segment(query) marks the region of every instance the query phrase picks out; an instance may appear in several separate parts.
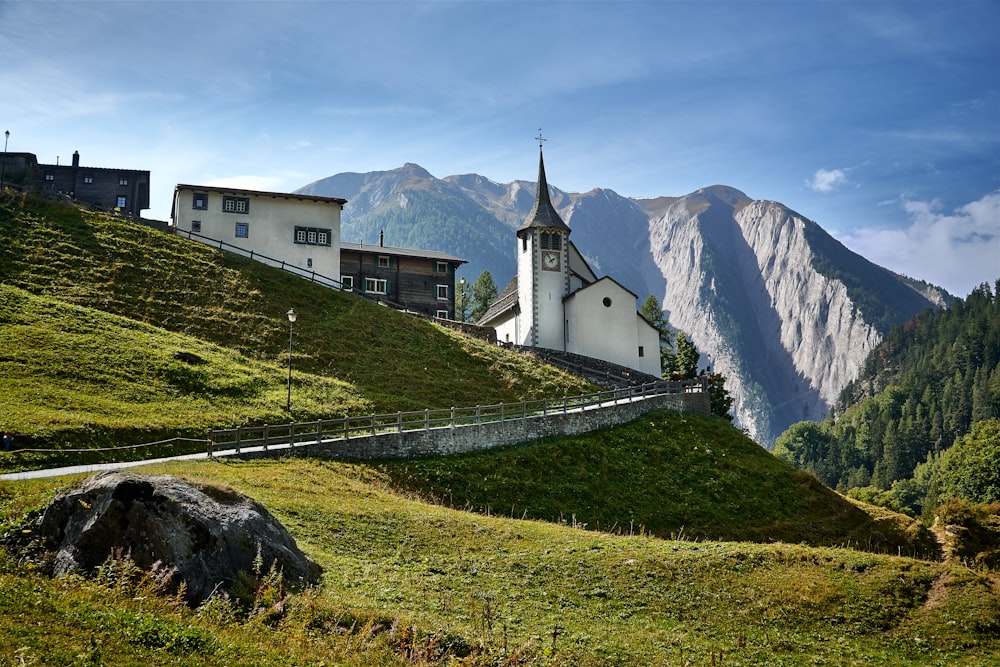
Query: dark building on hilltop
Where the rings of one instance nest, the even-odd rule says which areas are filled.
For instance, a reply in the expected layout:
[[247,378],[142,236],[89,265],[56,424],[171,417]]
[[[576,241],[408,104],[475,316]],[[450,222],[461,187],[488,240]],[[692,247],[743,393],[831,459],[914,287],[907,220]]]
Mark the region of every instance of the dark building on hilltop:
[[0,157],[0,167],[5,185],[34,191],[65,194],[77,201],[88,204],[97,209],[137,218],[141,216],[141,212],[149,208],[150,171],[140,170],[81,166],[79,152],[74,152],[70,165],[39,164],[34,153],[6,153]]

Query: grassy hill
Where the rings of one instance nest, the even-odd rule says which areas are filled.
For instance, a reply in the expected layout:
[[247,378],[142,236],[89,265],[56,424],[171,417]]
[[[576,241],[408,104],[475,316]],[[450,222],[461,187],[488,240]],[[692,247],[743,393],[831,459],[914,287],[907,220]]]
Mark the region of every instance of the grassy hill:
[[932,535],[920,522],[895,513],[850,502],[819,482],[812,474],[796,470],[770,454],[722,419],[666,410],[651,413],[631,423],[578,436],[555,437],[517,447],[451,457],[382,462],[376,465],[396,491],[452,507],[517,518],[536,519],[627,535],[648,534],[664,538],[741,540],[760,542],[785,542],[829,546],[854,546],[861,549],[934,558],[938,550]]
[[[1,427],[13,430],[23,446],[78,447],[150,442],[167,433],[201,436],[209,426],[298,421],[348,414],[485,404],[581,393],[594,389],[588,383],[531,359],[458,334],[426,320],[392,311],[357,297],[324,288],[262,264],[121,219],[38,198],[8,196],[0,201],[0,321],[0,401],[5,407]],[[288,334],[287,310],[293,306],[300,315],[294,329],[292,412],[285,413]]]
[[[468,456],[358,464],[311,460],[181,462],[148,468],[235,489],[261,501],[326,570],[321,587],[287,596],[274,577],[261,576],[253,604],[243,608],[220,603],[189,611],[121,562],[109,564],[95,581],[41,578],[31,560],[18,560],[0,548],[0,664],[167,665],[607,665],[990,664],[1000,649],[1000,590],[991,572],[919,558],[933,550],[924,531],[908,517],[850,502],[762,450],[724,420],[661,411],[620,427]],[[147,441],[165,434],[200,434],[210,425],[269,422],[362,412],[510,401],[590,390],[589,385],[532,360],[350,296],[321,288],[271,268],[135,224],[49,201],[11,196],[0,199],[0,415],[24,442],[67,448]],[[0,482],[0,531],[19,530],[18,521],[75,480]],[[284,412],[289,306],[297,309],[292,414]],[[0,455],[6,469],[57,461],[48,455]]]
[[[712,665],[988,665],[998,657],[998,597],[986,574],[957,565],[842,549],[796,545],[674,540],[603,533],[550,523],[473,514],[398,495],[391,474],[362,465],[306,460],[179,463],[149,469],[222,486],[252,495],[272,511],[325,571],[321,587],[282,599],[273,580],[262,579],[257,602],[244,610],[216,604],[193,611],[154,594],[123,567],[108,567],[97,581],[42,579],[0,551],[0,655],[29,664],[196,665]],[[0,516],[13,517],[45,501],[70,479],[0,484]]]

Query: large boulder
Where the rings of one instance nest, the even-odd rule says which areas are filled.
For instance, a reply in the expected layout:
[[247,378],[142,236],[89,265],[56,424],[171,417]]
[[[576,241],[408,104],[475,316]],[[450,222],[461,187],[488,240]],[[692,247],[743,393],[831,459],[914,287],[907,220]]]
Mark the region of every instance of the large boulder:
[[129,556],[140,569],[173,569],[173,585],[185,584],[186,598],[189,604],[198,604],[214,593],[228,590],[239,573],[267,573],[275,566],[288,582],[315,583],[322,570],[301,551],[287,530],[259,503],[232,490],[186,482],[171,476],[152,476],[116,471],[98,474],[85,480],[80,487],[57,496],[45,510],[33,532],[36,545],[55,554],[51,561],[54,576],[75,571],[91,572],[115,553]]

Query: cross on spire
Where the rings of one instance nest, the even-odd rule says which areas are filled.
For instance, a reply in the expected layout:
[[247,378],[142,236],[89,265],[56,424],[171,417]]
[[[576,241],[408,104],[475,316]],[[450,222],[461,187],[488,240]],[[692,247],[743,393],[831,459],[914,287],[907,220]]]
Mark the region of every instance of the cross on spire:
[[542,142],[546,141],[548,139],[545,139],[542,135],[542,130],[543,129],[539,128],[539,133],[537,137],[534,138],[539,141],[539,145],[540,151],[542,148]]

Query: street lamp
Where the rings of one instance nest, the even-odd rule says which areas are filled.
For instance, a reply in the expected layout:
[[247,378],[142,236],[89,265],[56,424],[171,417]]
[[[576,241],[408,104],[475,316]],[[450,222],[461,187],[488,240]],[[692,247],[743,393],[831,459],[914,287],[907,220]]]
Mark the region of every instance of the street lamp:
[[297,318],[297,314],[293,307],[287,311],[287,316],[289,323],[289,342],[288,365],[288,388],[286,410],[290,412],[291,380],[292,358],[292,336],[293,324]]
[[3,157],[3,163],[0,167],[0,191],[1,193],[4,187],[5,177],[5,170],[7,159],[7,145],[10,133],[8,129],[4,134],[5,138],[4,150]]
[[457,319],[462,322],[466,322],[467,295],[466,294],[466,280],[463,276],[459,282],[459,292],[456,298],[456,305],[458,308],[458,300],[460,297],[460,307]]

